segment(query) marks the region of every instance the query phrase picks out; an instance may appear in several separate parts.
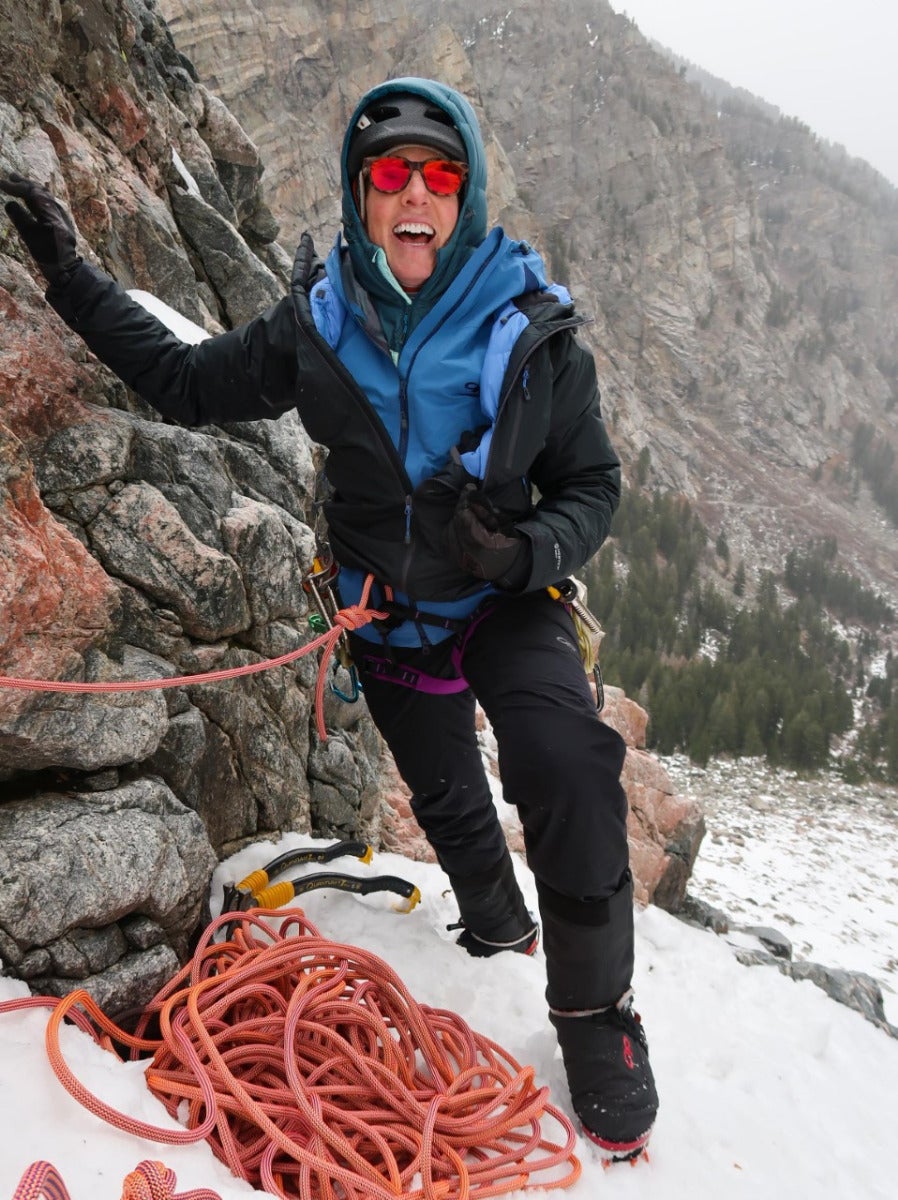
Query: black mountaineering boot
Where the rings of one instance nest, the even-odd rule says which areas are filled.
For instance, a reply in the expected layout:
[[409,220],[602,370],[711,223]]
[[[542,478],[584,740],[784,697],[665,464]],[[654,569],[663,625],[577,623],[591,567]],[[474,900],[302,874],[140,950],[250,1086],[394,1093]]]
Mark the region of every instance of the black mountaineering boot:
[[456,942],[474,957],[491,956],[505,950],[531,954],[535,951],[539,936],[539,927],[526,906],[515,876],[510,853],[505,849],[503,856],[493,868],[473,876],[449,876],[460,911],[459,923],[448,928],[463,928]]
[[633,1011],[630,985],[633,968],[633,881],[628,871],[622,886],[607,900],[594,901],[574,900],[538,883],[547,971],[550,1020],[556,1030],[575,1111],[586,1134],[611,1161],[637,1158],[647,1145],[658,1108],[658,1099],[649,1059],[647,1039],[638,1015]]

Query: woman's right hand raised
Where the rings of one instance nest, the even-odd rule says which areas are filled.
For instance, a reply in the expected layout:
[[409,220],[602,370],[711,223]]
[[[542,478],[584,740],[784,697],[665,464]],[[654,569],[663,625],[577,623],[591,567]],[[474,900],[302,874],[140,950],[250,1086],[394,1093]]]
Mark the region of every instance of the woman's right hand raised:
[[12,200],[5,205],[6,212],[50,286],[63,286],[83,261],[76,251],[76,231],[70,215],[48,189],[11,171],[7,177],[0,177],[0,190],[23,201],[24,206]]

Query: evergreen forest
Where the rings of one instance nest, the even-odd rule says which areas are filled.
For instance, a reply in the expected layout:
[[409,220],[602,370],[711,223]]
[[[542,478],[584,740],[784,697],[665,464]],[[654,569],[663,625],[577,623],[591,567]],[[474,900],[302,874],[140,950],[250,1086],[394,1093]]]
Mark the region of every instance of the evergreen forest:
[[869,777],[898,784],[898,661],[882,649],[897,619],[888,603],[839,566],[836,541],[825,538],[789,552],[780,572],[764,571],[749,585],[743,563],[732,564],[724,533],[713,541],[686,499],[671,493],[649,493],[633,486],[626,490],[612,526],[612,536],[583,572],[591,608],[606,629],[600,659],[606,683],[621,687],[649,712],[648,747],[663,755],[682,751],[702,765],[715,756],[764,756],[770,763],[808,772],[836,765],[853,782]]

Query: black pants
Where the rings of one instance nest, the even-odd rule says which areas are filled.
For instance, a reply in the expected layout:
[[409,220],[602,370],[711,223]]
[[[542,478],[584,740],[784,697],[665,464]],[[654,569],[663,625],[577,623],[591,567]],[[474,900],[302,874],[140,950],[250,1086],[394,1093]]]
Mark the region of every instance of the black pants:
[[[563,605],[541,592],[501,600],[475,628],[466,645],[462,667],[470,689],[451,695],[432,695],[374,677],[365,667],[365,654],[383,655],[378,645],[352,637],[352,649],[371,715],[389,746],[402,777],[412,792],[412,809],[444,869],[451,875],[469,876],[493,867],[503,854],[504,841],[475,737],[475,697],[482,705],[497,739],[504,800],[516,805],[523,825],[528,862],[538,881],[571,898],[605,898],[617,891],[628,864],[625,794],[619,780],[626,748],[619,734],[599,720],[578,650],[572,620]],[[453,643],[451,638],[427,650],[393,650],[395,660],[439,677],[452,674],[450,659]]]

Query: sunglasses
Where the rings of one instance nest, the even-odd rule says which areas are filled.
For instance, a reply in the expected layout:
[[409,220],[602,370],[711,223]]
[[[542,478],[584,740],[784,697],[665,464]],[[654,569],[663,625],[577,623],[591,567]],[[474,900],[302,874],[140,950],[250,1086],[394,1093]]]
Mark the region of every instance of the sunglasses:
[[458,194],[468,174],[468,164],[439,158],[417,161],[410,160],[400,156],[385,156],[364,160],[363,171],[378,192],[392,194],[400,192],[408,185],[414,171],[419,171],[427,188],[432,194],[445,197]]

